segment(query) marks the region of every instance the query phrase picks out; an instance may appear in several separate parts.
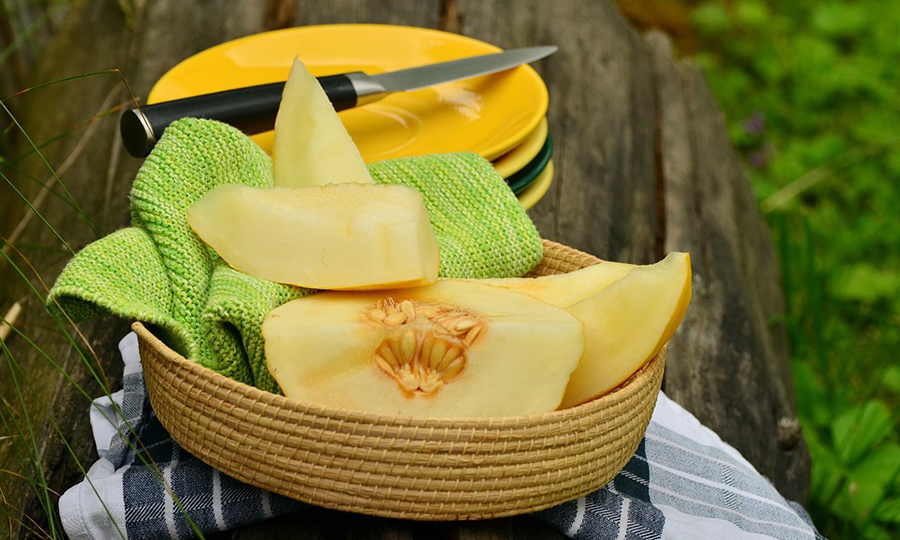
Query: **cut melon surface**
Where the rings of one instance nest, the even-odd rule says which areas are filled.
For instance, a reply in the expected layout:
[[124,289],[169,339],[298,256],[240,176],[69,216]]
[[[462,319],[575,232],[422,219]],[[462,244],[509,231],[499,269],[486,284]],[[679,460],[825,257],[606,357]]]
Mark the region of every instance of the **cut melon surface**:
[[273,171],[275,186],[304,187],[344,182],[374,183],[357,147],[344,126],[318,81],[299,60],[295,59],[283,92],[282,99],[275,121],[273,150]]
[[232,267],[261,279],[316,289],[342,289],[411,287],[435,282],[437,278],[440,260],[439,248],[421,195],[417,190],[405,186],[345,183],[305,188],[258,188],[235,184],[220,185],[206,194],[189,210],[188,221],[193,230]]
[[621,279],[638,265],[606,261],[602,261],[597,264],[572,272],[542,276],[535,278],[509,278],[477,280],[480,282],[517,291],[528,295],[558,307],[567,308],[587,298],[595,295],[613,283]]
[[683,318],[691,297],[691,274],[690,259],[688,253],[670,253],[665,259],[655,264],[635,267],[620,279],[612,283],[598,293],[568,307],[567,311],[583,322],[585,346],[583,355],[569,382],[561,407],[571,407],[590,400],[611,390],[623,382],[655,355],[672,336]]
[[273,310],[262,324],[268,368],[287,397],[310,403],[390,415],[444,417],[500,417],[553,411],[559,404],[570,377],[583,353],[582,323],[565,311],[520,293],[463,280],[440,280],[435,284],[420,288],[365,292],[326,292],[298,299]]

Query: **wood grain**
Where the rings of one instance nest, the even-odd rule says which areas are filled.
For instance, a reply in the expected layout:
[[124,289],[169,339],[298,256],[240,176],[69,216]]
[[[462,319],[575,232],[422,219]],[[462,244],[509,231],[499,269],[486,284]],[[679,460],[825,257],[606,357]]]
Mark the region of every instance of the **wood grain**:
[[517,3],[517,10],[506,10],[503,2],[460,1],[463,33],[509,48],[540,44],[558,44],[560,51],[535,65],[547,84],[550,95],[548,118],[551,133],[556,134],[553,159],[556,169],[555,180],[548,194],[529,213],[543,236],[607,259],[643,263],[653,261],[656,229],[654,118],[652,83],[648,56],[639,35],[625,23],[609,2],[553,1],[531,0]]
[[805,500],[809,483],[808,456],[801,439],[779,440],[779,423],[796,422],[786,337],[783,321],[784,305],[775,251],[737,154],[727,142],[725,120],[698,68],[687,62],[673,62],[670,42],[663,34],[652,33],[646,39],[653,61],[657,102],[662,179],[666,226],[665,251],[687,251],[692,255],[693,297],[685,320],[669,347],[673,358],[667,367],[664,391],[740,451],[790,499]]
[[[656,33],[643,38],[627,25],[609,2],[593,0],[521,0],[513,11],[503,0],[336,0],[332,2],[227,0],[128,2],[101,0],[73,4],[36,66],[29,84],[118,67],[138,96],[146,96],[153,82],[178,61],[217,43],[277,26],[351,22],[367,22],[450,28],[505,48],[554,43],[561,51],[536,64],[550,91],[549,123],[556,142],[556,179],[548,195],[529,212],[544,236],[609,259],[635,263],[650,263],[669,250],[690,251],[694,270],[694,298],[683,325],[671,344],[665,391],[738,448],[790,498],[803,500],[809,482],[806,447],[776,438],[778,421],[795,418],[785,333],[779,321],[784,308],[773,248],[738,158],[729,145],[722,115],[697,67],[674,59],[667,38]],[[86,366],[101,365],[113,390],[119,386],[120,368],[116,342],[127,330],[127,321],[105,320],[79,326],[87,340],[76,349],[43,311],[41,283],[14,249],[5,250],[26,275],[27,283],[6,260],[0,260],[0,313],[19,300],[25,308],[17,326],[60,366],[58,370],[22,337],[11,334],[0,372],[0,395],[9,405],[4,417],[22,419],[26,409],[36,430],[35,457],[48,473],[47,486],[60,493],[82,478],[81,470],[96,459],[87,418],[88,400],[59,375],[62,369],[91,397],[102,393]],[[93,224],[89,225],[72,207],[68,196],[35,156],[16,164],[20,172],[6,172],[28,200],[34,200],[49,177],[51,189],[40,210],[74,250],[129,223],[127,194],[139,163],[123,154],[117,135],[116,114],[90,121],[105,103],[126,104],[130,97],[115,74],[58,84],[14,99],[19,120],[39,143],[82,123],[90,125],[45,148],[48,161],[56,167],[71,161],[61,180]],[[218,538],[352,538],[410,540],[450,538],[463,540],[563,538],[561,534],[530,517],[462,524],[418,523],[377,519],[310,508],[296,514],[214,536]],[[15,244],[49,285],[71,255],[40,219],[31,219]],[[25,480],[9,474],[0,477],[9,522],[0,524],[13,538],[28,538],[28,517],[49,528],[37,499]],[[0,235],[8,236],[30,211],[6,183],[0,181]],[[21,450],[29,445],[15,435],[0,445],[0,467],[29,476],[32,472]],[[15,392],[15,380],[31,380],[36,391]],[[20,136],[8,160],[29,148]]]

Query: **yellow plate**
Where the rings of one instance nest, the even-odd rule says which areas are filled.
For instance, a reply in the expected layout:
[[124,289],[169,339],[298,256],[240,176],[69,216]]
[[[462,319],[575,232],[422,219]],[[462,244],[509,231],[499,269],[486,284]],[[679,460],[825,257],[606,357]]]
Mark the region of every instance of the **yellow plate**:
[[[434,30],[401,26],[341,24],[302,27],[257,34],[218,45],[186,59],[164,74],[151,91],[147,102],[152,103],[218,91],[285,80],[294,56],[298,56],[316,76],[356,71],[372,74],[500,51],[497,47],[471,38]],[[504,72],[412,91],[395,93],[378,102],[339,113],[366,162],[406,156],[463,151],[475,152],[488,159],[493,159],[514,147],[536,128],[546,113],[548,102],[547,90],[540,76],[528,65]],[[273,134],[269,132],[253,137],[266,151],[271,152]]]
[[552,158],[547,164],[544,170],[525,191],[518,196],[518,200],[526,210],[534,206],[546,193],[549,189],[553,181],[554,169]]
[[530,133],[520,144],[495,160],[494,159],[493,165],[495,169],[503,178],[507,178],[520,170],[524,167],[539,153],[546,141],[548,132],[548,124],[545,117],[535,130]]

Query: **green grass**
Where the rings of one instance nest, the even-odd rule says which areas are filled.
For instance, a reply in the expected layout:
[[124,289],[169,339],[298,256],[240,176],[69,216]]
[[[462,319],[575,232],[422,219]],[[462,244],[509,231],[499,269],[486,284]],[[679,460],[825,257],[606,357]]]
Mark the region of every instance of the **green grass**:
[[[17,454],[23,457],[23,467],[17,471],[4,470],[0,472],[27,484],[39,509],[39,515],[32,515],[25,509],[16,507],[7,500],[5,494],[0,491],[0,515],[6,515],[10,537],[18,526],[30,537],[54,539],[65,538],[57,509],[57,503],[60,495],[51,488],[43,462],[43,422],[47,422],[77,468],[97,493],[90,479],[86,477],[87,465],[69,443],[51,410],[51,404],[44,402],[44,393],[36,389],[28,377],[28,370],[22,362],[46,361],[83,399],[86,407],[95,398],[56,359],[15,325],[10,325],[15,338],[27,344],[25,358],[21,362],[5,342],[0,341],[0,359],[5,364],[4,376],[11,382],[12,394],[0,396],[0,423],[4,442],[16,449]],[[52,318],[52,323],[80,358],[81,364],[76,368],[89,374],[89,378],[112,403],[120,417],[124,418],[111,396],[110,383],[88,340],[72,322],[65,315]],[[49,286],[18,245],[0,235],[0,264],[6,264],[39,302],[43,303],[49,292]],[[25,153],[34,155],[44,164],[75,213],[81,216],[89,226],[93,224],[66,187],[59,175],[4,102],[0,100],[0,107],[27,143]],[[23,206],[39,219],[65,247],[66,253],[75,254],[62,234],[53,227],[37,206],[22,193],[4,170],[17,172],[8,162],[18,162],[21,155],[12,160],[0,159],[0,179],[22,200]],[[155,463],[147,461],[149,452],[139,452],[140,459],[173,496],[176,507],[183,513],[181,502],[164,482],[162,474]],[[125,427],[133,438],[127,443],[136,454],[144,445],[126,419]],[[184,514],[196,535],[203,537],[190,515]],[[32,250],[60,251],[57,246],[31,246]],[[69,83],[107,73],[102,72],[81,76],[62,83]],[[116,526],[118,535],[124,538],[124,532]],[[105,418],[114,426],[115,418]],[[94,119],[109,115],[110,110]],[[7,323],[0,313],[0,322]]]
[[731,139],[745,157],[761,209],[768,221],[781,261],[797,404],[812,458],[811,513],[822,533],[831,538],[891,539],[900,536],[900,437],[897,412],[900,408],[900,195],[900,33],[900,3],[869,0],[850,2],[799,0],[788,2],[738,0],[729,2],[704,2],[692,7],[691,17],[700,51],[696,56],[728,117]]
[[[73,466],[84,476],[95,456],[84,456],[71,446],[52,411],[54,404],[46,401],[47,388],[37,388],[29,376],[36,363],[45,363],[81,398],[85,413],[97,390],[110,397],[110,383],[87,337],[68,319],[49,316],[38,321],[28,321],[28,326],[12,324],[10,338],[17,342],[16,352],[0,340],[0,371],[6,379],[3,387],[10,391],[0,397],[0,437],[10,456],[19,456],[18,462],[10,460],[0,472],[4,477],[0,487],[0,518],[8,522],[0,530],[8,537],[17,536],[52,539],[65,538],[56,507],[60,494],[51,488],[53,471],[45,470],[45,436],[58,440]],[[68,211],[80,217],[95,236],[100,236],[99,228],[68,189],[62,175],[80,154],[80,142],[62,164],[55,166],[45,157],[45,151],[67,137],[86,139],[99,122],[119,111],[124,104],[111,105],[112,92],[96,115],[64,129],[46,141],[34,141],[11,108],[28,93],[53,85],[92,84],[95,79],[114,77],[134,101],[134,95],[117,68],[48,81],[0,98],[0,183],[14,199],[21,201],[17,208],[26,215],[13,232],[14,237],[32,218],[50,231],[58,242],[48,245],[24,244],[0,235],[0,267],[25,289],[25,294],[42,304],[49,291],[48,285],[29,257],[47,253],[75,253],[65,231],[57,231],[41,210],[43,197],[52,196],[64,202]],[[12,6],[4,2],[0,17],[6,17],[4,24],[30,18],[18,16],[17,8],[29,11],[31,23],[26,26],[10,24],[16,38],[0,50],[0,74],[15,73],[10,66],[22,49],[32,46],[31,55],[38,52],[35,35],[44,32],[54,10],[65,9],[67,1],[61,0],[38,5],[28,1]],[[27,332],[40,327],[60,335],[76,354],[79,362],[68,371]],[[3,486],[14,491],[29,491],[31,496],[20,499],[23,507],[16,506],[3,490]],[[147,461],[148,452],[141,452],[140,457],[162,485],[162,475],[155,463]],[[133,438],[129,443],[135,452],[144,446],[126,421]],[[0,322],[6,322],[2,317],[9,305],[0,305]],[[186,516],[195,533],[203,538],[192,519]],[[4,291],[19,289],[10,283],[4,283]],[[86,380],[92,389],[87,389],[79,380]],[[182,509],[180,501],[175,497],[176,508]],[[119,536],[124,537],[124,531],[116,530]],[[25,192],[39,194],[30,198]]]

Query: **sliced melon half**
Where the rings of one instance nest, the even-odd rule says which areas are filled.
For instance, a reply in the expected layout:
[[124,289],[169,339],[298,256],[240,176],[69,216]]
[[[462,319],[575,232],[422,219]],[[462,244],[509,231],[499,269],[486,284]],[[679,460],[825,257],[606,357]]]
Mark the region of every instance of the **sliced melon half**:
[[235,184],[220,185],[206,194],[189,210],[188,221],[196,233],[234,268],[261,279],[316,289],[344,289],[409,287],[432,283],[437,279],[440,257],[436,236],[430,224],[421,193],[406,186],[344,183],[304,188],[258,188]]
[[275,123],[273,154],[274,182],[276,186],[304,187],[344,182],[374,183],[357,148],[316,78],[310,73],[299,59],[295,59],[285,86]]
[[609,285],[598,293],[565,308],[584,323],[585,341],[584,354],[568,385],[561,407],[570,407],[592,399],[609,391],[627,379],[659,351],[674,333],[683,318],[691,296],[691,274],[690,259],[688,253],[670,253],[664,260],[652,265],[634,267],[625,276]]
[[520,293],[462,280],[440,280],[436,284],[420,288],[369,292],[326,292],[295,300],[270,312],[262,326],[268,367],[286,396],[306,402],[391,415],[448,417],[484,417],[519,415],[552,411],[559,405],[567,383],[583,351],[582,323],[565,311]]

